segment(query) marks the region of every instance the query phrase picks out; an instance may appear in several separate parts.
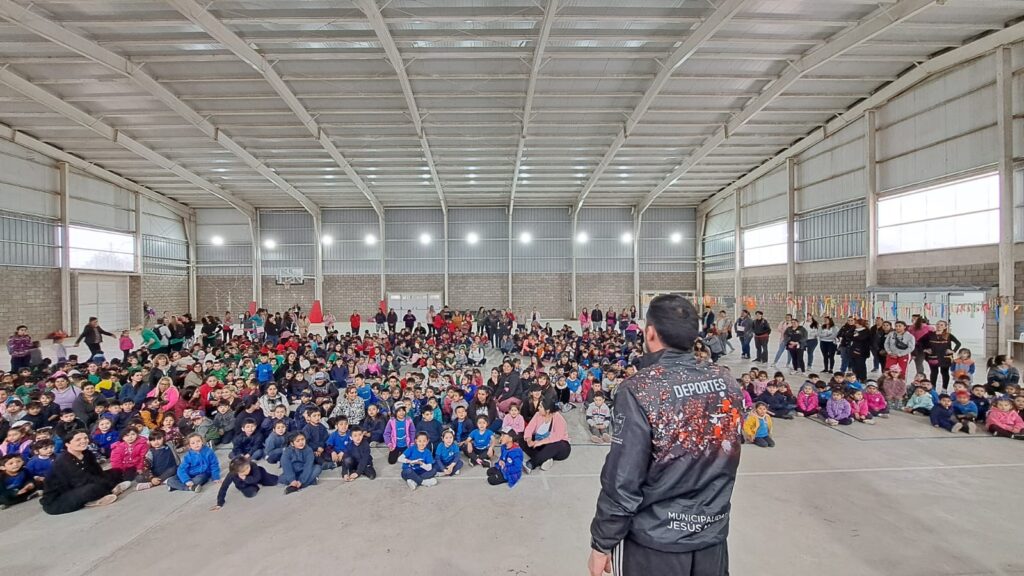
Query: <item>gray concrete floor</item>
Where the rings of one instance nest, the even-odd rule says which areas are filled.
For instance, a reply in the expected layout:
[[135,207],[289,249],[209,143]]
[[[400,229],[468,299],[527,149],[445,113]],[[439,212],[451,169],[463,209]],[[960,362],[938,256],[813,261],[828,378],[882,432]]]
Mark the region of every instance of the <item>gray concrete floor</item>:
[[[114,505],[58,517],[46,516],[34,501],[0,512],[0,551],[5,573],[19,576],[101,574],[290,574],[517,575],[584,575],[591,519],[607,447],[590,445],[578,410],[568,414],[575,443],[571,458],[548,471],[527,476],[515,489],[488,486],[480,469],[465,469],[462,476],[411,492],[377,451],[380,479],[343,483],[335,471],[326,473],[319,485],[286,497],[279,488],[266,489],[252,501],[231,490],[226,508],[211,513],[216,491],[211,487],[199,495],[156,490],[129,493]],[[897,414],[873,427],[861,425],[831,429],[808,419],[776,423],[776,449],[745,448],[735,492],[730,544],[733,575],[807,574],[913,576],[1024,575],[1024,560],[1018,548],[1024,497],[1018,488],[1024,467],[1024,442],[935,432],[921,418]],[[737,368],[748,369],[749,364],[726,361]]]

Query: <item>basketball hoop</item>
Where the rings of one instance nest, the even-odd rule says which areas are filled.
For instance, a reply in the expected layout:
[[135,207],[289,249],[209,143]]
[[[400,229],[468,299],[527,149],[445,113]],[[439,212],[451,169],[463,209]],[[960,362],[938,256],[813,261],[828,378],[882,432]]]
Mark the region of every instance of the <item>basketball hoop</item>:
[[305,280],[302,268],[285,268],[279,269],[275,272],[275,283],[278,285],[288,289],[293,285],[303,285]]

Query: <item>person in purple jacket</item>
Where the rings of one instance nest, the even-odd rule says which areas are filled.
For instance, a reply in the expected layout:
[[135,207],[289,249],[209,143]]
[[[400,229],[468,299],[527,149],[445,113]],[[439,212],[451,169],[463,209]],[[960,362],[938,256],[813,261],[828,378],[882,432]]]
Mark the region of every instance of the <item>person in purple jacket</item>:
[[831,426],[842,425],[850,425],[852,421],[851,413],[852,411],[849,403],[843,396],[842,392],[837,390],[833,390],[830,398],[826,404],[825,411],[825,420],[827,424]]

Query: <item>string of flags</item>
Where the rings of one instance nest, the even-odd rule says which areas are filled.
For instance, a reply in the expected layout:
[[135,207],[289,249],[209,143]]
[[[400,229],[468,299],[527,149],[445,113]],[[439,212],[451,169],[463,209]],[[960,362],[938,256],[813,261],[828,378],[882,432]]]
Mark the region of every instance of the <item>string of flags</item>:
[[[931,319],[947,319],[954,315],[958,316],[982,314],[986,316],[993,313],[997,322],[1002,315],[1020,311],[1023,303],[1008,298],[995,296],[978,302],[949,304],[941,301],[902,303],[894,302],[877,302],[865,294],[847,294],[795,296],[789,293],[761,293],[741,296],[740,303],[742,308],[751,311],[765,308],[771,305],[784,305],[788,313],[801,315],[809,313],[818,317],[826,315],[837,318],[850,316],[868,318],[879,316],[889,318],[908,319],[915,314],[922,314]],[[705,295],[702,300],[694,298],[694,305],[706,305],[715,309],[731,307],[733,297]]]

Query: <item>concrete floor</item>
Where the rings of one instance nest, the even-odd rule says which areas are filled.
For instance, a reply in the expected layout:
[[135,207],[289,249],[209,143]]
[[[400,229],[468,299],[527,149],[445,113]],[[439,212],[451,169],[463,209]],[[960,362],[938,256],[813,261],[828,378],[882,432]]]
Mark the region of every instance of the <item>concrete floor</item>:
[[[587,443],[579,410],[568,414],[575,443],[572,456],[549,471],[527,476],[515,489],[488,486],[480,469],[466,469],[461,476],[412,493],[377,451],[380,479],[347,484],[338,480],[338,471],[326,473],[319,485],[286,497],[279,488],[266,489],[252,501],[231,490],[226,508],[213,513],[214,488],[197,495],[156,490],[129,494],[116,504],[60,517],[46,516],[34,501],[0,513],[0,551],[5,573],[19,576],[152,573],[237,574],[324,573],[430,575],[583,575],[589,547],[589,527],[599,486],[598,475],[608,448]],[[745,448],[735,493],[730,548],[734,576],[801,574],[915,576],[966,576],[1024,574],[1024,559],[1019,552],[1020,521],[1024,498],[1017,486],[1024,470],[1024,442],[935,432],[920,418],[899,414],[873,427],[861,425],[832,429],[808,420],[776,423],[776,449]]]

